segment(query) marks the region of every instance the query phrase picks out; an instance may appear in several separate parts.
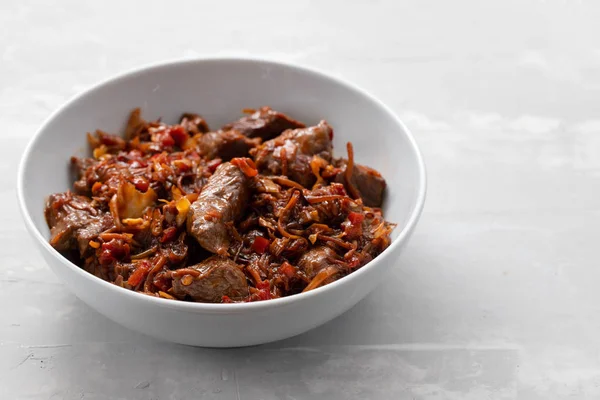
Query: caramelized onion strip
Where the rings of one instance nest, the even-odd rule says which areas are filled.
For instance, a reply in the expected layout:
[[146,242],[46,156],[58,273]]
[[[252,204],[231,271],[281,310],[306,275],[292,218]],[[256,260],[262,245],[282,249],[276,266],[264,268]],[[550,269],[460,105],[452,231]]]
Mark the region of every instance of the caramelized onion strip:
[[317,274],[306,287],[302,292],[306,292],[317,288],[323,284],[327,279],[333,276],[338,273],[338,269],[334,266],[330,266],[323,269],[317,273]]
[[348,162],[346,167],[344,176],[347,188],[351,195],[355,199],[360,198],[360,195],[357,189],[353,185],[351,180],[354,166],[354,156],[353,147],[350,141],[347,144]]

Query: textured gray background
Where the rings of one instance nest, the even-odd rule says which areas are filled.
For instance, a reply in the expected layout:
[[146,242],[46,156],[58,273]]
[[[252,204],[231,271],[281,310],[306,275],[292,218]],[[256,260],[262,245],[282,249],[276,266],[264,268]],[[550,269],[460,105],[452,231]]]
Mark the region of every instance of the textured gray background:
[[[355,1],[329,1],[147,2],[105,1],[89,4],[79,1],[40,2],[9,0],[0,4],[0,398],[83,399],[321,399],[575,399],[600,397],[600,269],[598,265],[600,144],[600,3],[593,1]],[[430,183],[426,210],[410,245],[387,281],[351,311],[320,328],[286,341],[260,347],[234,350],[195,349],[158,342],[119,327],[81,303],[61,285],[33,249],[18,212],[14,189],[18,158],[41,121],[72,95],[122,70],[165,59],[199,56],[205,54],[262,55],[321,68],[358,83],[390,105],[413,131],[427,161]]]

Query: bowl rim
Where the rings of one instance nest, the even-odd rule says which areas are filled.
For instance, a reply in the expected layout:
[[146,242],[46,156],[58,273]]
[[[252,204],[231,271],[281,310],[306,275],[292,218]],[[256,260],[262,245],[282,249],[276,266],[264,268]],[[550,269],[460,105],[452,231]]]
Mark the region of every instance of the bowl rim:
[[[28,230],[43,247],[66,267],[85,278],[110,290],[116,291],[116,295],[129,296],[132,301],[145,301],[156,304],[156,306],[206,313],[240,313],[253,310],[261,310],[288,305],[312,297],[318,296],[322,293],[361,278],[367,271],[388,257],[408,239],[414,230],[424,207],[427,188],[427,180],[425,164],[422,155],[414,138],[410,131],[398,116],[384,103],[360,87],[346,80],[322,71],[316,68],[262,57],[234,56],[203,56],[186,59],[176,59],[151,63],[132,68],[103,80],[73,96],[47,117],[30,140],[26,147],[19,163],[17,181],[17,196],[20,210]],[[86,271],[68,260],[52,247],[36,227],[26,206],[24,193],[25,181],[25,170],[31,156],[32,149],[50,124],[56,117],[81,99],[105,87],[142,74],[181,65],[201,63],[222,63],[224,62],[236,62],[262,65],[288,69],[332,81],[353,91],[368,99],[387,113],[400,127],[406,135],[409,145],[417,160],[418,176],[418,189],[415,207],[412,211],[406,223],[397,237],[380,255],[363,267],[338,280],[307,292],[270,300],[244,303],[202,303],[179,301],[150,296],[117,286]]]

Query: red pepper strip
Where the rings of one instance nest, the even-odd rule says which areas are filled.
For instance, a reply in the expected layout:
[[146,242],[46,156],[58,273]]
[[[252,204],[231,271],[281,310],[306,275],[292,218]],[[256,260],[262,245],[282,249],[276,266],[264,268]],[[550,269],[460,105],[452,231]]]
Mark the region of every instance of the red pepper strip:
[[350,212],[348,216],[348,218],[352,225],[358,225],[362,223],[365,217],[363,213]]
[[165,243],[170,241],[174,239],[177,233],[177,228],[172,226],[163,231],[163,234],[160,240],[161,243]]
[[288,277],[288,278],[292,278],[295,275],[296,271],[294,267],[290,264],[287,262],[285,262],[279,267],[278,272]]
[[258,295],[261,301],[262,300],[267,300],[271,298],[270,288],[270,284],[269,281],[261,281],[263,282],[258,282],[256,285],[257,289],[259,289]]
[[264,254],[270,244],[269,240],[263,237],[259,236],[258,236],[256,237],[255,237],[254,241],[251,247],[256,253],[260,254]]

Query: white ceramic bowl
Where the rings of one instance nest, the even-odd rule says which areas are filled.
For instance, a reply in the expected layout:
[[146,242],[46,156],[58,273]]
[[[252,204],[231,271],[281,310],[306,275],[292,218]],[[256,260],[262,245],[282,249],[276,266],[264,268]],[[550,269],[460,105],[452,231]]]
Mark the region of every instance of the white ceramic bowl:
[[[278,340],[302,333],[326,322],[348,310],[372,290],[385,274],[398,265],[398,258],[417,222],[424,204],[426,188],[425,167],[418,148],[407,129],[390,109],[354,85],[306,68],[263,60],[223,58],[171,62],[138,69],[109,80],[77,96],[51,115],[35,135],[22,158],[18,179],[18,198],[26,225],[50,267],[79,298],[107,317],[129,328],[163,340],[198,346],[229,347],[252,345]],[[242,108],[256,108],[266,104],[309,124],[325,119],[334,127],[334,152],[344,156],[346,141],[353,142],[356,161],[379,170],[387,180],[388,190],[384,208],[386,219],[398,223],[391,245],[378,257],[363,268],[333,283],[309,292],[279,299],[243,304],[202,304],[156,298],[124,289],[93,276],[70,262],[48,244],[49,232],[43,214],[44,198],[50,194],[71,188],[68,165],[70,155],[87,153],[86,132],[99,128],[111,132],[121,132],[131,109],[140,106],[146,119],[162,117],[164,121],[174,123],[182,112],[197,112],[204,116],[214,128],[239,117]]]

